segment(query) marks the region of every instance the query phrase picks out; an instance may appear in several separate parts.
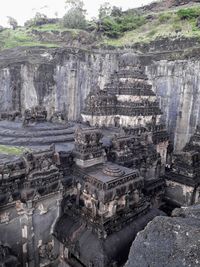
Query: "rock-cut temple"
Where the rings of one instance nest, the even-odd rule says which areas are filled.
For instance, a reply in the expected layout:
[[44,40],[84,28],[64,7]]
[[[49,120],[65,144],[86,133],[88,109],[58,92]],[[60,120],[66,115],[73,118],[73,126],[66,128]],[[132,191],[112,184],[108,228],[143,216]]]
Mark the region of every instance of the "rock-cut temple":
[[165,126],[162,121],[162,114],[159,103],[146,74],[137,57],[132,61],[122,60],[119,70],[114,72],[103,90],[98,89],[90,92],[86,99],[81,115],[81,122],[69,122],[65,111],[57,111],[53,114],[48,114],[45,107],[37,106],[26,110],[22,115],[19,111],[11,115],[1,113],[0,130],[0,144],[6,146],[14,146],[21,149],[15,155],[5,154],[0,154],[0,266],[45,267],[49,266],[96,267],[120,267],[126,262],[131,245],[138,232],[143,229],[155,216],[164,215],[162,210],[168,205],[176,206],[192,204],[198,202],[200,187],[199,172],[200,148],[200,132],[199,127],[182,152],[174,155]]

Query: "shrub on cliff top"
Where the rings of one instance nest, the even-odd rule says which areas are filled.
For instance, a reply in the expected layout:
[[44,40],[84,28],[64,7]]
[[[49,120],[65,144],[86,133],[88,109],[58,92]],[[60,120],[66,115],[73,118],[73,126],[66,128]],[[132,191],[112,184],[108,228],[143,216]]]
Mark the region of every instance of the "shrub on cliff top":
[[18,24],[17,20],[12,17],[8,16],[7,19],[8,17],[8,23],[12,28],[14,30],[17,28]]
[[62,19],[62,23],[64,27],[74,29],[85,29],[86,25],[86,21],[85,16],[79,8],[71,8],[64,16]]
[[172,17],[171,13],[163,13],[161,14],[160,14],[158,18],[160,23],[164,23],[170,21],[168,20]]
[[121,29],[119,24],[111,17],[107,17],[103,19],[101,23],[101,30],[104,34],[108,36],[108,37],[115,38],[119,37],[121,34]]
[[185,20],[188,19],[195,19],[200,16],[200,8],[194,7],[196,8],[190,8],[182,9],[178,10],[177,14],[180,18],[181,19]]
[[116,38],[122,35],[124,32],[136,29],[145,23],[146,21],[144,17],[145,16],[129,13],[127,13],[116,17],[110,16],[103,18],[101,22],[101,31],[106,35],[112,38]]
[[35,17],[26,21],[24,25],[27,27],[41,26],[47,24],[53,24],[58,23],[59,19],[55,18],[49,18],[44,14],[37,12],[35,15]]
[[62,20],[62,23],[64,27],[74,29],[85,29],[87,23],[86,22],[86,17],[85,19],[86,11],[84,8],[84,4],[82,0],[66,0],[66,5],[67,11]]

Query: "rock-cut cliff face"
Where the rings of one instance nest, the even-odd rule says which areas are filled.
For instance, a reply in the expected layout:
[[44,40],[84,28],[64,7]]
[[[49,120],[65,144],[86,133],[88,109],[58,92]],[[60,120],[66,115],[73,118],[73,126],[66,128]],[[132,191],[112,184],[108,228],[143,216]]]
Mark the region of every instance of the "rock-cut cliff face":
[[[23,112],[26,109],[38,104],[44,104],[51,114],[55,110],[67,110],[69,119],[74,120],[78,119],[84,104],[84,100],[90,90],[95,90],[98,86],[102,89],[112,73],[119,68],[119,59],[121,55],[128,52],[123,50],[101,51],[88,51],[74,48],[56,49],[32,48],[18,48],[6,51],[0,53],[0,112],[5,111],[19,110]],[[142,61],[146,68],[147,74],[160,100],[161,107],[163,112],[163,118],[168,127],[171,136],[177,150],[183,148],[198,123],[200,123],[199,111],[200,97],[200,61],[184,60],[164,60],[166,55],[158,56],[152,55],[142,55]]]
[[168,61],[160,60],[162,61],[155,62],[147,67],[147,72],[149,77],[152,82],[154,90],[159,97],[163,113],[164,120],[168,127],[169,132],[175,144],[175,148],[178,150],[182,149],[188,140],[190,136],[194,133],[196,125],[200,122],[200,61],[182,60],[172,61]]
[[76,49],[56,49],[48,50],[36,48],[30,49],[21,49],[13,51],[7,51],[0,55],[0,104],[0,112],[4,111],[19,110],[23,112],[26,109],[38,104],[46,105],[45,106],[51,114],[55,110],[67,109],[69,120],[77,120],[80,116],[80,112],[83,106],[85,98],[90,90],[95,90],[98,86],[102,89],[106,81],[108,81],[110,74],[118,68],[117,57],[115,53],[111,54],[107,53],[92,53]]

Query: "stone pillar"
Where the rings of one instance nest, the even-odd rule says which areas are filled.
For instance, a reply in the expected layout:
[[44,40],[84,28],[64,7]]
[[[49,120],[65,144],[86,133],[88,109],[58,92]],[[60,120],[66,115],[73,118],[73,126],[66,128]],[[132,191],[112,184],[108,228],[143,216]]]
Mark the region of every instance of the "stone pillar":
[[80,192],[81,188],[81,184],[79,182],[77,185],[77,189],[76,202],[76,206],[79,207],[80,197],[81,190]]
[[139,204],[140,198],[139,192],[136,188],[136,190],[134,190],[133,195],[134,202],[137,207],[138,202]]
[[97,200],[95,195],[92,195],[91,199],[92,207],[92,214],[94,218],[96,217],[97,213]]
[[59,193],[56,203],[57,205],[57,215],[55,220],[54,221],[54,222],[51,227],[50,234],[53,234],[54,232],[54,228],[56,224],[58,219],[60,218],[61,214],[61,205],[63,198],[63,187],[61,183]]
[[27,201],[26,206],[24,205],[22,210],[19,210],[18,214],[21,215],[21,219],[22,239],[23,262],[22,265],[24,267],[35,267],[35,257],[34,242],[34,238],[33,219],[33,213],[34,209],[32,203],[32,201]]

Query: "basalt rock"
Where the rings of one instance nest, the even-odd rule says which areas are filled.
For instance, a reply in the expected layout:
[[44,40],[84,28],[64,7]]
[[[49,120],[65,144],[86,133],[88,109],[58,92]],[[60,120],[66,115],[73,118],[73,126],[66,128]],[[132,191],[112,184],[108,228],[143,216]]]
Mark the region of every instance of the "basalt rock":
[[180,6],[188,5],[192,5],[192,4],[200,2],[199,0],[165,0],[161,1],[154,1],[148,5],[146,5],[143,7],[139,8],[139,9],[147,12],[150,11],[159,11]]
[[61,43],[64,45],[72,46],[89,45],[94,45],[97,41],[97,35],[94,33],[90,33],[86,31],[81,31],[81,30],[77,33],[76,33],[72,31],[66,30],[62,32],[57,31],[55,30],[47,32],[42,32],[37,30],[33,30],[32,29],[31,34],[36,40],[44,42],[50,42]]
[[[199,40],[186,40],[182,38],[181,40],[165,40],[156,42],[146,46],[141,49],[141,45],[128,50],[89,50],[91,51],[75,48],[65,48],[51,49],[34,47],[18,48],[6,51],[0,53],[0,112],[20,111],[23,115],[25,109],[29,109],[39,104],[45,106],[50,116],[56,111],[62,112],[66,110],[69,120],[78,120],[84,105],[84,101],[89,92],[95,91],[98,86],[103,89],[110,77],[114,72],[119,70],[119,60],[121,56],[135,49],[142,50],[144,54],[140,55],[141,64],[146,67],[146,73],[153,86],[152,89],[157,95],[163,112],[163,118],[174,144],[176,150],[181,150],[195,131],[196,126],[200,123],[199,118],[199,83],[200,79]],[[185,48],[191,48],[189,51]]]
[[187,208],[177,209],[173,212],[173,217],[156,217],[153,221],[149,223],[145,230],[139,233],[132,245],[130,252],[128,261],[124,267],[168,267],[187,266],[198,267],[200,263],[200,249],[199,245],[200,235],[199,229],[200,221],[200,205],[196,205]]

